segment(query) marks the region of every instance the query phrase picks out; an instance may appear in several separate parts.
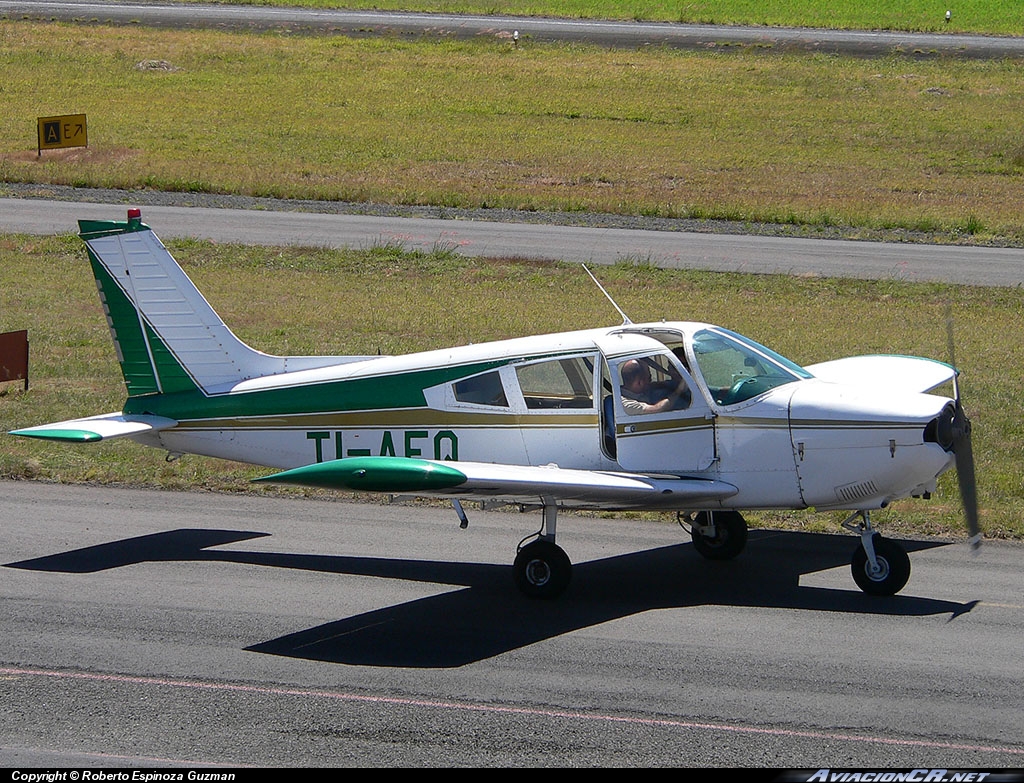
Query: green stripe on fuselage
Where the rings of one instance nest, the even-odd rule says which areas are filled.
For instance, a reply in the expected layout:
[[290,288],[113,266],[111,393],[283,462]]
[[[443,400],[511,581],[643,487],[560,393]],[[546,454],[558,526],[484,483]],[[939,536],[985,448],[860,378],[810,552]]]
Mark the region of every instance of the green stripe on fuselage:
[[423,389],[501,366],[509,360],[502,360],[461,366],[433,368],[378,376],[311,383],[296,386],[207,396],[197,391],[129,398],[124,413],[148,413],[172,418],[182,423],[195,419],[268,417],[373,410],[386,410],[427,407]]

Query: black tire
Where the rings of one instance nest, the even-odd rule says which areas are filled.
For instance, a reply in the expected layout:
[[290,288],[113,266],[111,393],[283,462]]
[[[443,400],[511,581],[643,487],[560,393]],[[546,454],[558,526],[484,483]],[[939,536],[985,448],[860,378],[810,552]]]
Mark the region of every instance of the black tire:
[[892,596],[899,592],[906,584],[910,575],[911,566],[909,557],[903,547],[876,534],[872,537],[876,558],[881,569],[878,574],[871,574],[869,560],[863,546],[858,546],[852,556],[851,569],[853,578],[862,591],[869,595]]
[[[693,545],[697,552],[707,559],[716,560],[729,560],[739,555],[745,547],[748,536],[748,529],[745,520],[738,511],[702,511],[697,514],[696,526],[690,528]],[[716,530],[714,536],[707,536],[699,532],[697,527],[707,525],[712,520]]]
[[530,598],[541,599],[552,599],[560,595],[567,587],[571,579],[572,565],[566,553],[558,545],[542,540],[536,540],[520,549],[514,561],[514,572],[516,583],[522,593]]

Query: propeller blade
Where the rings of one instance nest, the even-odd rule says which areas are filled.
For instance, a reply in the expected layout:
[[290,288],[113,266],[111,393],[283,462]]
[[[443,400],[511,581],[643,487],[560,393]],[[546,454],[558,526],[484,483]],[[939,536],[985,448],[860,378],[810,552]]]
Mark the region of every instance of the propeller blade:
[[971,425],[958,402],[955,417],[958,420],[953,445],[959,487],[971,545],[975,550],[980,546],[981,538],[975,471],[971,438]]
[[[971,548],[976,549],[981,545],[981,537],[975,469],[971,437],[971,424],[962,406],[959,382],[959,369],[953,377],[954,411],[952,426],[952,450],[954,454],[959,486]],[[956,370],[952,310],[951,305],[947,306],[947,342],[949,363]]]

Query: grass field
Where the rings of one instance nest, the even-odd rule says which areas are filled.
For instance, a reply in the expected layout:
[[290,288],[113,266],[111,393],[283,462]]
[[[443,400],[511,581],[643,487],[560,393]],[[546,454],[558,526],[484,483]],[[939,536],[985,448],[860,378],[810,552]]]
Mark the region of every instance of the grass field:
[[[530,334],[609,325],[619,322],[606,300],[576,266],[508,261],[471,261],[449,253],[408,254],[390,246],[355,252],[230,247],[201,242],[176,242],[169,246],[229,325],[256,348],[275,353],[397,353]],[[645,266],[627,265],[601,269],[602,281],[635,321],[681,318],[719,323],[746,333],[804,364],[859,353],[890,352],[946,356],[945,310],[952,304],[956,325],[958,362],[964,373],[964,389],[974,424],[982,512],[988,536],[1024,537],[1019,508],[1024,495],[1021,411],[1024,399],[1018,372],[1006,366],[1024,338],[1024,307],[1018,291],[888,282],[846,281],[668,271]],[[32,337],[32,388],[25,394],[16,383],[0,388],[0,426],[3,430],[120,408],[125,394],[106,326],[80,242],[72,237],[46,238],[0,237],[0,328],[28,328]],[[0,450],[0,476],[189,488],[253,491],[249,479],[266,471],[195,457],[165,463],[162,453],[124,442],[70,448],[6,437]],[[947,474],[931,502],[903,501],[879,516],[888,530],[958,536],[962,527],[955,477]],[[829,530],[836,515],[762,514],[751,517],[754,524]]]
[[[576,46],[513,47],[505,40],[461,42],[230,34],[0,22],[4,112],[0,116],[0,180],[407,204],[582,211],[791,223],[800,226],[927,231],[946,241],[1024,241],[1024,141],[1015,118],[1024,116],[1024,62],[865,60],[819,56],[610,50]],[[89,116],[89,148],[36,152],[35,118],[69,112]]]

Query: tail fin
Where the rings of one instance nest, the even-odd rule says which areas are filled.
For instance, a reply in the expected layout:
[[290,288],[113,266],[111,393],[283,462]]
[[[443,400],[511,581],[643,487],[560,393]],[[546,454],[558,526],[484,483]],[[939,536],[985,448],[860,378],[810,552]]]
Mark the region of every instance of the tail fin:
[[284,357],[265,354],[250,348],[231,332],[147,225],[142,224],[140,210],[131,209],[126,222],[79,220],[80,236],[86,244],[129,396],[199,390],[206,392],[224,390],[244,380],[344,361],[347,357]]

